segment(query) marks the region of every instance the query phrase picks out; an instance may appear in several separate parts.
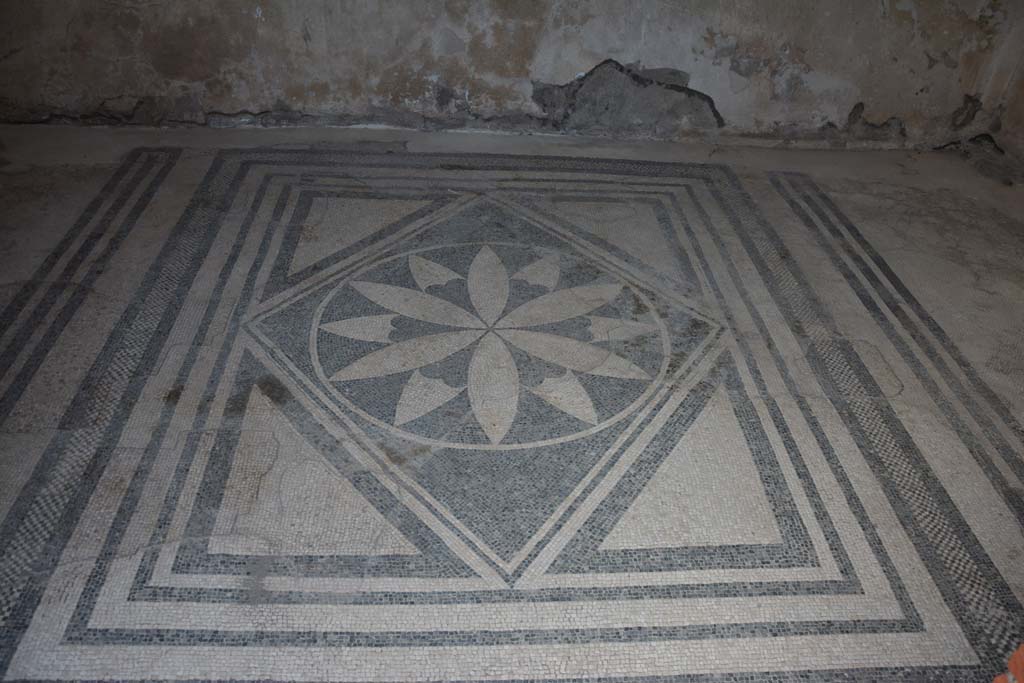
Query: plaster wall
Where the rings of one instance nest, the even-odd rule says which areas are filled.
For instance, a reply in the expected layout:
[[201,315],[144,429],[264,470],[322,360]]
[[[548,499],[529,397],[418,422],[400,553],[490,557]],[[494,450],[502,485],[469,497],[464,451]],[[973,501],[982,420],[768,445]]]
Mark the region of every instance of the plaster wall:
[[1024,152],[1024,0],[747,0],[674,2],[651,0],[418,0],[408,1],[330,0],[38,0],[0,3],[0,120],[11,122],[62,120],[156,124],[192,123],[213,125],[380,122],[421,127],[474,127],[553,130],[669,138],[729,134],[928,146],[990,133],[1001,146]]

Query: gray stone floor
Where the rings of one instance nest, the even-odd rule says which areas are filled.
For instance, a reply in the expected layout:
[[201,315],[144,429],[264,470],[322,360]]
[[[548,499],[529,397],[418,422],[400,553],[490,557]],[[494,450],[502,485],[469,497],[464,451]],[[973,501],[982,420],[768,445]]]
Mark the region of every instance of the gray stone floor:
[[953,154],[804,150],[365,129],[245,131],[0,127],[0,670],[6,679],[535,680],[992,680],[1024,638],[1024,191],[984,176]]

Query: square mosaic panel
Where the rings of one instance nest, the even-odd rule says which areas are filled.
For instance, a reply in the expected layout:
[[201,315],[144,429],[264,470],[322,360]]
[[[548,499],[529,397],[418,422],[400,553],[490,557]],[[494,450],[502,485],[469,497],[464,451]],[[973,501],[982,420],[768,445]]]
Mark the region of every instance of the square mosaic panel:
[[[15,422],[35,379],[59,353],[87,299],[63,272],[87,286],[109,266],[131,261],[139,272],[56,425],[45,433],[38,462],[0,526],[0,669],[7,679],[520,680],[984,680],[997,673],[1024,635],[1021,570],[998,545],[1024,521],[1022,428],[837,204],[808,177],[778,172],[740,180],[727,166],[535,157],[237,149],[217,154],[172,230],[154,233],[152,209],[169,175],[183,172],[177,149],[141,149],[132,154],[3,314],[1,418]],[[966,505],[984,485],[1013,518],[996,522]],[[957,477],[942,459],[961,458]]]

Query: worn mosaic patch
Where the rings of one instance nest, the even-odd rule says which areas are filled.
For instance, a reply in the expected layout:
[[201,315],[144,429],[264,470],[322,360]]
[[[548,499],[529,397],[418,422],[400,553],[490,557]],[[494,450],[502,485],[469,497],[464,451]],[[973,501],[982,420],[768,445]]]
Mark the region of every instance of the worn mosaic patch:
[[[222,151],[148,264],[0,528],[0,668],[9,679],[532,680],[982,680],[999,672],[1024,635],[1020,569],[991,543],[1024,520],[1022,428],[835,202],[804,175],[770,173],[743,184],[727,166],[536,157],[401,154],[269,149]],[[0,405],[8,419],[80,304],[74,291],[38,289],[65,262],[88,270],[117,257],[119,240],[146,226],[147,208],[176,169],[177,150],[135,151],[4,315],[7,370]],[[1003,527],[961,505],[978,481],[992,487],[1012,518]],[[935,409],[913,416],[893,400],[892,376],[907,396]],[[937,457],[963,457],[971,471],[952,479]],[[807,244],[818,254],[810,276]]]

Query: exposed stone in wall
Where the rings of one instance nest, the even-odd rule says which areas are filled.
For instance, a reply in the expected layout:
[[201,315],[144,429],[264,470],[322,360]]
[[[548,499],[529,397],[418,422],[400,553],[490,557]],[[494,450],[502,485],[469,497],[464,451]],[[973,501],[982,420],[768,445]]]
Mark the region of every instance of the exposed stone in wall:
[[906,129],[902,120],[897,117],[891,117],[881,122],[871,122],[864,117],[865,104],[859,101],[851,110],[843,130],[844,134],[858,140],[899,140],[906,137]]
[[533,99],[541,107],[546,120],[559,130],[588,134],[639,135],[661,138],[672,138],[692,131],[711,130],[723,127],[725,122],[709,96],[686,86],[687,76],[675,70],[663,68],[638,71],[624,66],[613,60],[606,60],[580,78],[563,85],[534,83]]
[[[1017,0],[879,0],[871,3],[840,0],[694,0],[685,4],[639,0],[421,0],[414,2],[311,2],[304,0],[42,0],[0,5],[0,121],[66,120],[105,123],[260,125],[375,122],[421,127],[475,126],[672,137],[697,131],[718,131],[729,134],[931,146],[988,133],[1007,147],[1024,149],[1020,87],[1024,49],[1024,3]],[[552,106],[533,84],[564,84],[574,107]],[[849,116],[859,102],[864,105],[858,118]]]
[[951,117],[951,127],[955,130],[959,130],[971,124],[977,115],[983,108],[982,102],[978,97],[970,95],[964,95],[963,104],[954,111]]

